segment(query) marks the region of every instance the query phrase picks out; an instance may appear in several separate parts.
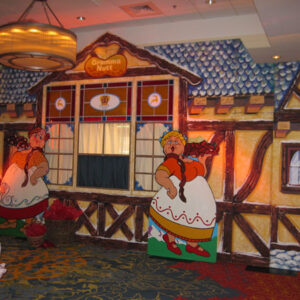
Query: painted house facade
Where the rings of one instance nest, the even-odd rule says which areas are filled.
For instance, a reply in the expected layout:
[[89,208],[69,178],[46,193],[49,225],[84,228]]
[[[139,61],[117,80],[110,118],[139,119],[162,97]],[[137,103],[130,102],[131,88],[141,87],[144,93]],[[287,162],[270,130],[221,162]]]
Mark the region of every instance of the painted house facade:
[[[161,135],[172,128],[178,129],[189,137],[200,137],[219,146],[220,154],[207,162],[207,178],[217,201],[218,241],[218,259],[241,261],[257,265],[299,270],[300,182],[300,123],[299,119],[300,95],[300,62],[280,64],[255,64],[240,40],[234,40],[166,45],[139,48],[114,35],[107,33],[81,51],[77,56],[77,65],[73,70],[48,74],[27,72],[2,68],[1,88],[0,145],[3,150],[1,165],[4,173],[10,149],[4,143],[5,137],[15,131],[25,134],[35,122],[40,123],[47,129],[51,137],[45,149],[50,168],[46,180],[51,197],[69,201],[83,209],[84,213],[77,221],[77,234],[83,239],[92,239],[108,244],[126,248],[145,249],[147,245],[148,215],[149,205],[153,195],[159,188],[154,177],[156,168],[163,160],[164,156],[158,140]],[[22,101],[18,99],[16,93],[21,90]],[[30,79],[23,82],[23,78],[30,75]]]

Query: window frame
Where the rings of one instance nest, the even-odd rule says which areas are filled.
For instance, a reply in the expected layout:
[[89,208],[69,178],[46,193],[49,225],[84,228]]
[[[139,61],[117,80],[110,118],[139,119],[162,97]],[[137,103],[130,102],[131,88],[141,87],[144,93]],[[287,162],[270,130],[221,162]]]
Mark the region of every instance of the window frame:
[[[74,122],[73,163],[73,186],[48,184],[49,190],[57,190],[55,191],[66,190],[71,191],[75,193],[80,192],[103,193],[113,195],[117,195],[150,197],[154,196],[154,192],[142,190],[135,190],[135,163],[136,155],[135,150],[136,128],[138,121],[136,118],[137,100],[137,93],[138,81],[161,80],[173,80],[173,120],[170,122],[173,128],[178,128],[179,122],[178,111],[179,91],[180,87],[179,82],[179,78],[169,74],[163,75],[153,75],[150,80],[148,76],[142,76],[126,77],[106,78],[84,79],[64,81],[54,81],[44,85],[43,87],[42,118],[42,126],[46,126],[46,116],[47,88],[55,86],[75,85],[75,109]],[[128,190],[113,189],[105,188],[95,188],[77,187],[77,163],[79,153],[78,152],[80,116],[80,89],[83,84],[89,84],[108,83],[132,82],[131,107],[131,120],[129,121],[131,130],[130,131],[129,162],[129,186]],[[169,123],[164,121],[161,123]]]
[[293,155],[296,151],[300,151],[300,143],[282,143],[282,162],[281,183],[281,192],[286,193],[293,193],[300,194],[300,183],[297,187],[297,185],[290,185],[289,182],[289,177],[290,163]]

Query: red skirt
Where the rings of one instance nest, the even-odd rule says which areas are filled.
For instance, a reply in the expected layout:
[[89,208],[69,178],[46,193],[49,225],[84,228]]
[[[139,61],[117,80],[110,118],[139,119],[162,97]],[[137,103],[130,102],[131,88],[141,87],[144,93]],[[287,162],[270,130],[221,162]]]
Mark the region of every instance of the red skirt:
[[8,208],[0,206],[0,217],[7,219],[22,219],[31,218],[39,214],[44,211],[48,208],[48,198],[34,205],[29,207],[16,209],[14,208]]

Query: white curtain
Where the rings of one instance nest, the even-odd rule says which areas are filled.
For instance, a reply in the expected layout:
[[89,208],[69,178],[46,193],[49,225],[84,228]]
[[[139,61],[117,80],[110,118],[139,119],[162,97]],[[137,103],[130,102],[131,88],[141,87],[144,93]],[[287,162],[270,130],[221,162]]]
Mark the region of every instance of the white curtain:
[[108,154],[109,155],[113,154],[118,155],[129,155],[130,128],[130,124],[128,123],[106,123],[105,126],[104,147],[104,154]]
[[107,124],[99,123],[81,123],[79,130],[79,154],[95,154],[118,155],[129,155],[130,127],[130,123],[105,123]]
[[102,154],[103,150],[103,127],[104,127],[102,123],[91,124],[89,123],[81,123],[79,129],[79,154]]

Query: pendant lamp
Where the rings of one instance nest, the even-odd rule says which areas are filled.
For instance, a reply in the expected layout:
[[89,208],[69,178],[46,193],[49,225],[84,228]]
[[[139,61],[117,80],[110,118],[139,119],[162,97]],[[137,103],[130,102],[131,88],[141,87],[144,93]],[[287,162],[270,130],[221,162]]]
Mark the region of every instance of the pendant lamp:
[[[9,23],[0,27],[0,63],[12,68],[37,71],[58,71],[70,69],[74,67],[76,62],[76,56],[77,38],[75,34],[69,30],[65,29],[52,10],[49,6],[46,0],[33,0],[16,23]],[[36,2],[41,2],[49,24],[38,23],[25,21],[26,17]],[[60,26],[56,26],[51,24],[48,11],[55,19]]]

